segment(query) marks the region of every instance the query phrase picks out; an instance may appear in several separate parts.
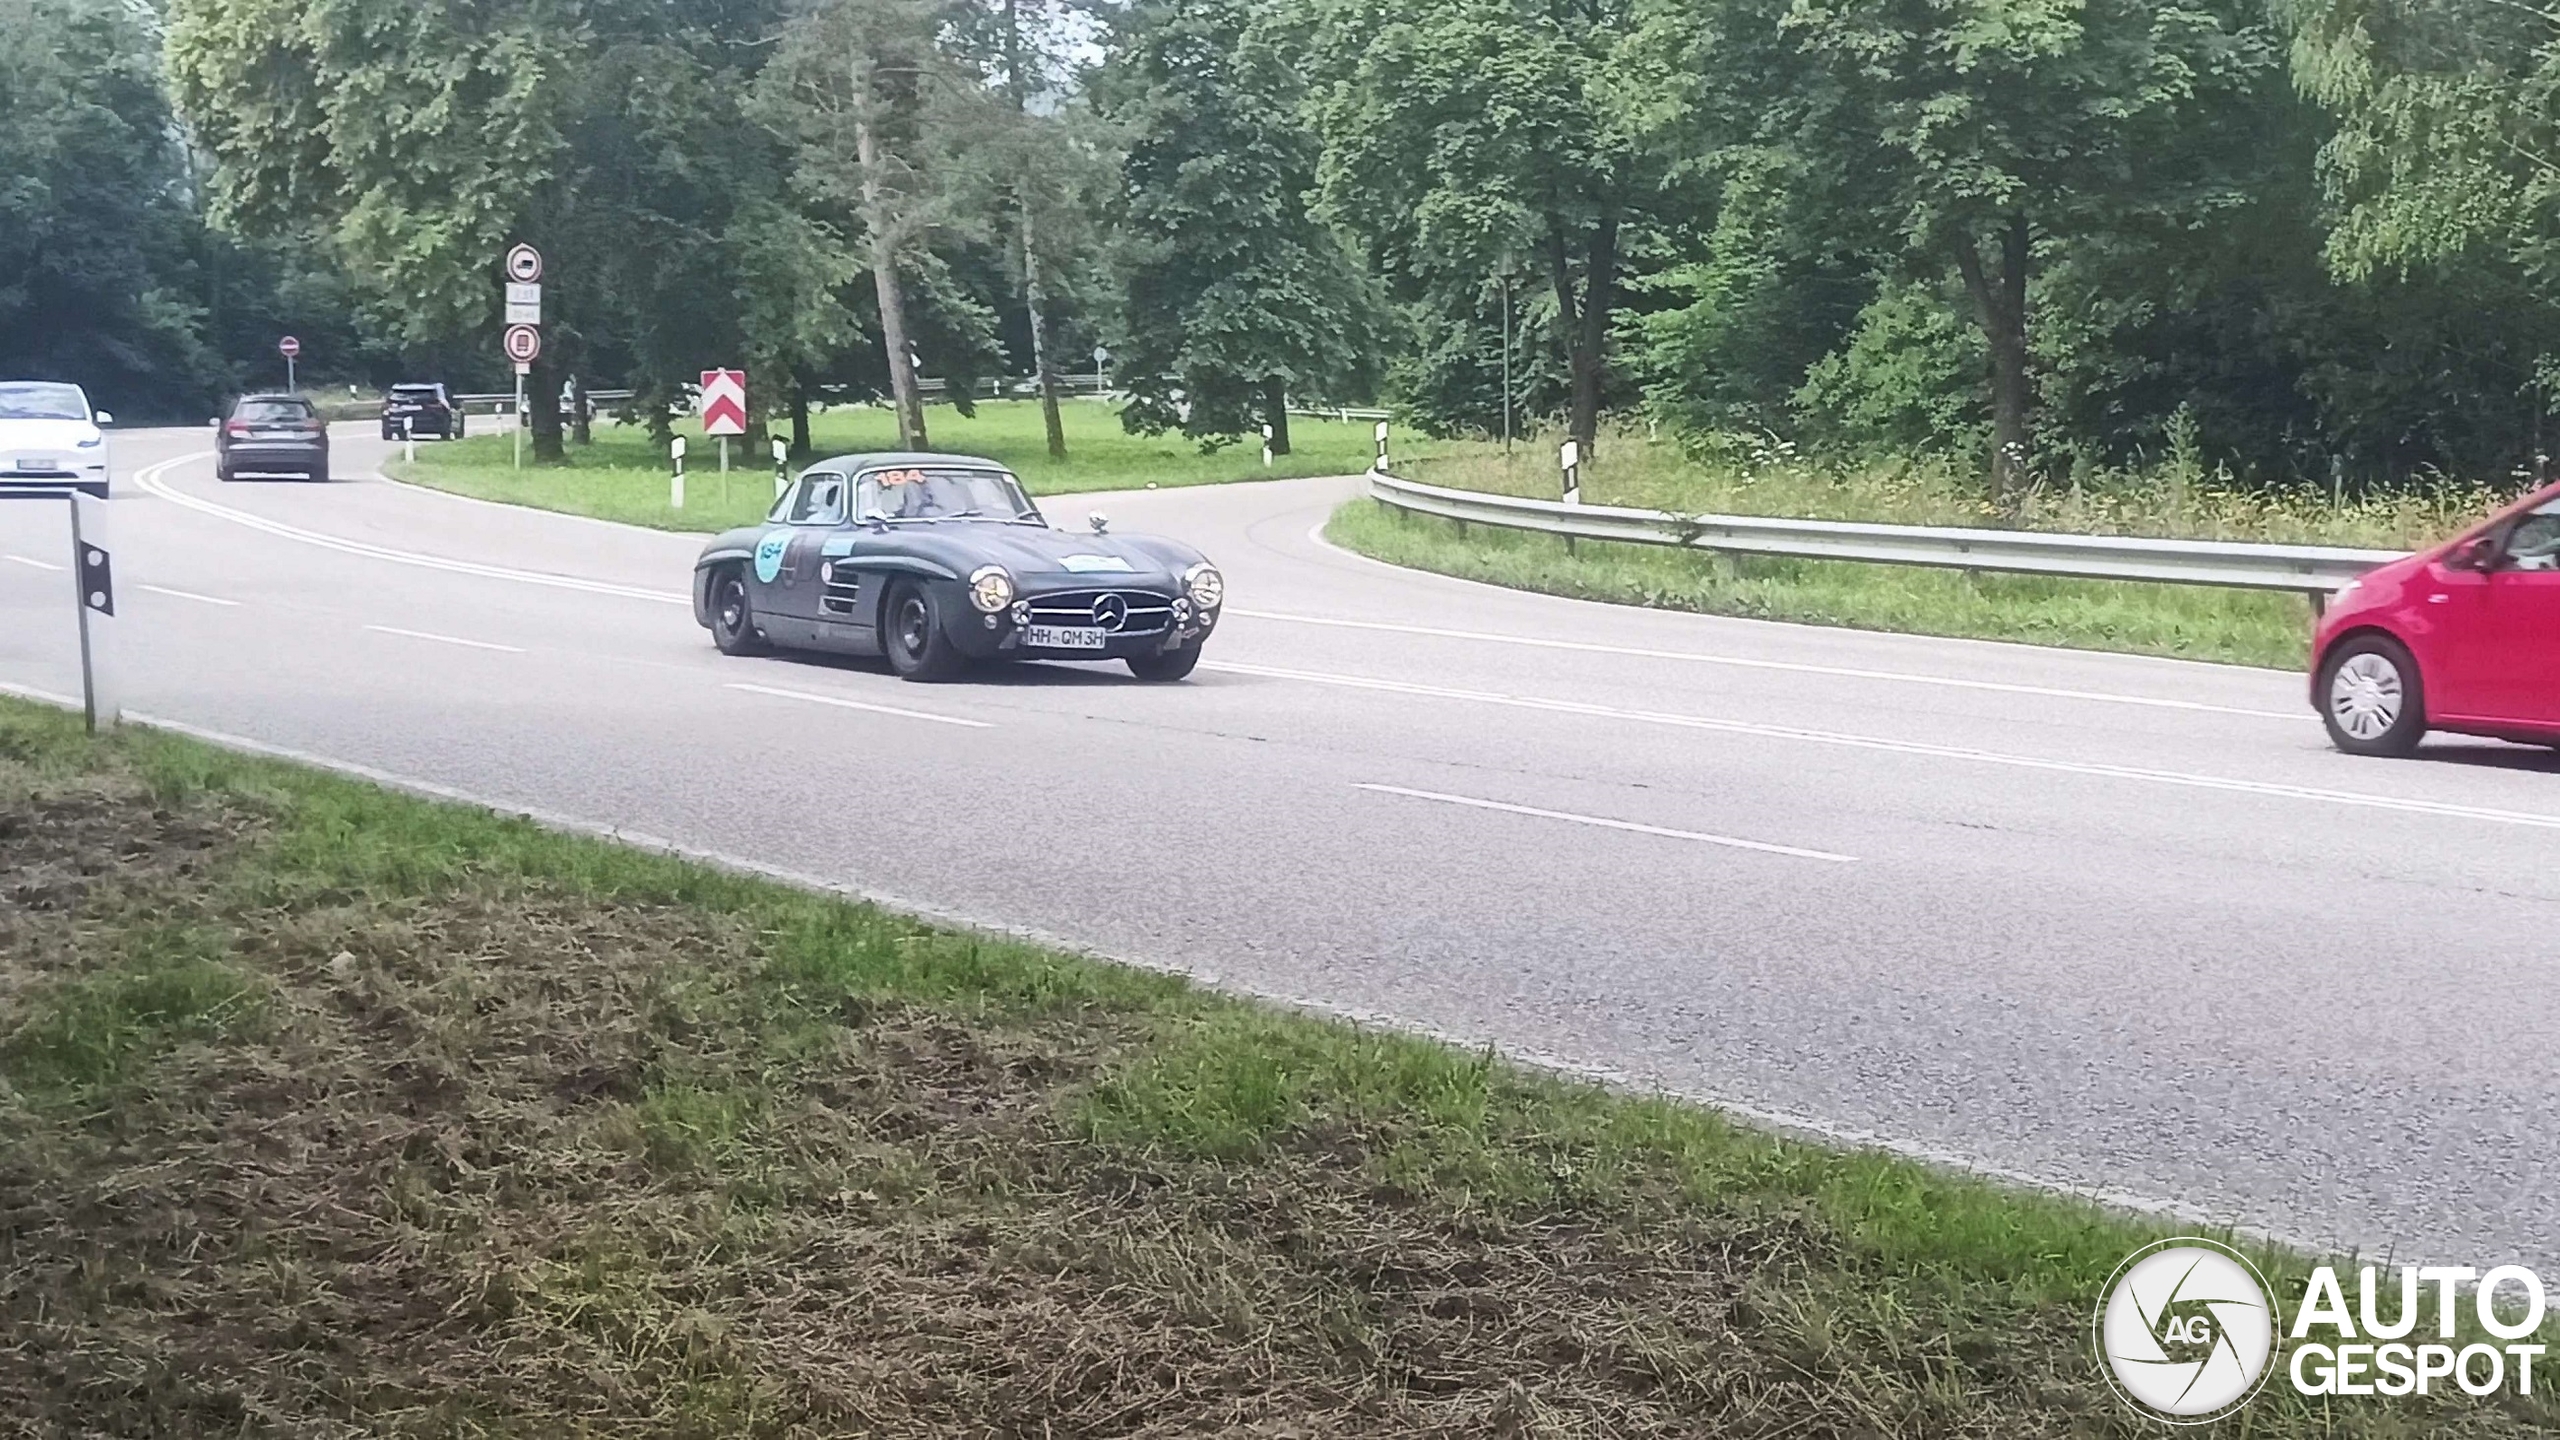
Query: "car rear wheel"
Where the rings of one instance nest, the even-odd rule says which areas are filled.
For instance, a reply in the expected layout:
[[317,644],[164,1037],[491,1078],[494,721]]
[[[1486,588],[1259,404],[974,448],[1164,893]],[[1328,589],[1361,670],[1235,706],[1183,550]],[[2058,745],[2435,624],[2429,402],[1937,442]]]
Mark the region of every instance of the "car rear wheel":
[[889,590],[882,615],[883,649],[893,671],[907,680],[929,682],[952,678],[966,668],[966,660],[944,633],[939,605],[930,589],[918,582],[905,579]]
[[2354,637],[2338,646],[2323,664],[2317,688],[2323,721],[2334,744],[2347,753],[2375,756],[2405,756],[2415,749],[2426,729],[2422,680],[2412,657],[2399,642],[2381,634]]
[[1134,676],[1143,681],[1164,682],[1182,680],[1195,670],[1201,655],[1201,645],[1196,642],[1178,649],[1127,658],[1126,663]]
[[771,647],[756,625],[748,590],[741,570],[734,566],[721,569],[710,581],[709,607],[715,644],[723,654],[744,657],[768,654]]

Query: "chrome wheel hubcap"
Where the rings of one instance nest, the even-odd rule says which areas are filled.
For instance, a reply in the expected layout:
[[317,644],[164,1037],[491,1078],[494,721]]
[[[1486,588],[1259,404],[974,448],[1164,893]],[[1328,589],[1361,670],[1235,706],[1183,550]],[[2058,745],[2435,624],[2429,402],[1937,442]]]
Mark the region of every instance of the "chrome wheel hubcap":
[[2405,704],[2404,682],[2395,664],[2379,654],[2365,653],[2348,658],[2333,675],[2329,698],[2332,713],[2342,731],[2355,739],[2369,741],[2381,736],[2399,723]]
[[930,620],[922,600],[910,597],[900,606],[898,630],[901,646],[910,654],[920,654],[926,645]]
[[739,582],[732,581],[722,587],[717,610],[719,621],[723,628],[734,633],[740,628],[744,613],[744,596],[743,587]]

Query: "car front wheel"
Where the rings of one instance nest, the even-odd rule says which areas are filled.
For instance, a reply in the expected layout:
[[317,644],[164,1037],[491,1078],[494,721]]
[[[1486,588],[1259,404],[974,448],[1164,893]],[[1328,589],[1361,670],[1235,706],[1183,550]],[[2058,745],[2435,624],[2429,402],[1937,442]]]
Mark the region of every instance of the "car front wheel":
[[1201,645],[1195,642],[1176,649],[1127,658],[1126,663],[1134,676],[1140,680],[1160,682],[1178,681],[1186,677],[1197,667],[1201,654]]
[[2352,638],[2335,649],[2322,666],[2318,687],[2323,721],[2335,746],[2348,753],[2373,756],[2405,756],[2415,749],[2426,729],[2423,689],[2418,669],[2406,648],[2388,636],[2368,635]]
[[943,632],[939,606],[931,590],[914,580],[898,582],[888,594],[883,611],[883,648],[892,670],[905,679],[922,682],[944,680],[960,674],[967,661]]
[[748,591],[741,569],[730,567],[719,571],[711,581],[710,602],[711,626],[716,646],[724,654],[734,656],[754,656],[768,653],[771,647],[756,626]]

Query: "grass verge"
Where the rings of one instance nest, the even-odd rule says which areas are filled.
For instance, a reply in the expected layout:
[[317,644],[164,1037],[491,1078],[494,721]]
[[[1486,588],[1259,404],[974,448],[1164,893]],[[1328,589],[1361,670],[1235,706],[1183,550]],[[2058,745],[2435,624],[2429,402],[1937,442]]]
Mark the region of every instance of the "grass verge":
[[[1890,631],[2012,641],[2294,669],[2307,664],[2310,619],[2303,596],[1674,551],[1651,546],[1579,542],[1414,517],[1362,500],[1335,514],[1326,535],[1342,546],[1390,563],[1546,593],[1661,608]],[[1816,463],[1763,439],[1710,436],[1685,448],[1626,428],[1607,436],[1583,474],[1589,502],[1673,511],[2414,550],[2453,534],[2509,497],[2497,488],[2441,479],[2358,496],[2249,488],[2179,457],[2138,471],[2092,472],[2035,489],[2007,512],[1986,501],[1978,475],[1948,462]],[[1398,472],[1455,489],[1554,498],[1553,436],[1506,451],[1489,442],[1448,441]]]
[[[1164,977],[1013,944],[147,732],[90,742],[62,715],[0,700],[0,1414],[33,1433],[1368,1435],[2150,1435],[2103,1387],[2088,1353],[2088,1311],[2110,1269],[2155,1226],[1891,1159],[1769,1138],[1687,1105],[1602,1092],[1438,1045],[1234,1001]],[[2249,1435],[2535,1435],[2559,1419],[2541,1402],[2301,1402],[2276,1385],[2248,1409]],[[2267,1254],[2282,1293],[2298,1293],[2299,1259]]]
[[[669,461],[638,426],[599,425],[590,446],[571,445],[564,465],[515,468],[510,434],[478,434],[457,443],[421,442],[414,463],[394,459],[385,470],[399,479],[483,498],[674,530],[720,529],[761,520],[772,499],[770,459],[736,452],[726,477],[718,469],[718,445],[688,423],[687,506],[680,511],[669,506]],[[1039,406],[1030,401],[992,401],[967,418],[948,406],[928,406],[927,430],[937,450],[990,457],[1015,470],[1035,497],[1270,478],[1356,473],[1367,468],[1374,448],[1369,424],[1292,417],[1293,452],[1264,469],[1257,443],[1205,451],[1181,436],[1134,436],[1123,431],[1116,411],[1094,402],[1070,402],[1061,409],[1070,453],[1064,464],[1049,460]],[[883,407],[831,408],[812,417],[812,440],[819,456],[898,448],[894,415]]]
[[1398,565],[1549,594],[1658,608],[1886,631],[2001,640],[2296,669],[2307,662],[2310,616],[2303,597],[2196,587],[2089,581],[1688,551],[1652,546],[1580,540],[1571,550],[1558,538],[1417,516],[1361,498],[1335,511],[1324,534],[1345,549]]

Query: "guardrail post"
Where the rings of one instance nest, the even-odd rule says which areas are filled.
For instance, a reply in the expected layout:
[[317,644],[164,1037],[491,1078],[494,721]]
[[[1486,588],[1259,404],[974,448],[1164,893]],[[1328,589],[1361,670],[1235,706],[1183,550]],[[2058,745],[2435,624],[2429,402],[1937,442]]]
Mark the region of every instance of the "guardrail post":
[[681,510],[685,504],[685,485],[684,460],[686,449],[685,437],[678,435],[671,440],[672,475],[670,489],[670,508]]
[[76,492],[69,497],[71,542],[81,662],[84,721],[90,734],[115,728],[120,721],[120,703],[114,687],[112,625],[115,609],[107,502]]

